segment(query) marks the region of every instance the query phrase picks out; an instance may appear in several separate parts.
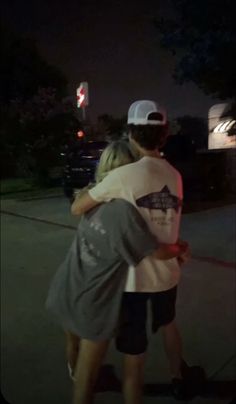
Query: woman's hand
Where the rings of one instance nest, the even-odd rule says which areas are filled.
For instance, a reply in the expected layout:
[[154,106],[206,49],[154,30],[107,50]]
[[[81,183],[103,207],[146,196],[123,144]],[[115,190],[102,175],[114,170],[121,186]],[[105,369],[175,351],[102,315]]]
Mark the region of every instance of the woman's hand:
[[83,195],[79,194],[77,195],[71,206],[71,211],[72,215],[80,216],[85,213],[99,204],[98,202],[93,200],[89,194],[87,190],[81,194]]

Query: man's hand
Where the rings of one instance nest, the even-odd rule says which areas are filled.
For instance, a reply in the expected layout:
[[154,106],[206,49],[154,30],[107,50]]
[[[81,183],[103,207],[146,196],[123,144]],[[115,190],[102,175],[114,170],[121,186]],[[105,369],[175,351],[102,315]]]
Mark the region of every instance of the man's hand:
[[80,216],[81,215],[85,213],[99,204],[100,203],[91,198],[90,194],[87,192],[85,192],[82,196],[75,199],[71,206],[71,211],[72,215]]

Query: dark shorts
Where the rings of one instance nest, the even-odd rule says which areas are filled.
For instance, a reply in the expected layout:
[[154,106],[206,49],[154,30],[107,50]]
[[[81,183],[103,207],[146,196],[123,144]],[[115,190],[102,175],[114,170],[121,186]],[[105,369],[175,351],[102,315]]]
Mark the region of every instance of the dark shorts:
[[146,332],[147,325],[148,303],[150,300],[152,317],[152,331],[156,332],[161,326],[166,325],[173,321],[175,317],[175,307],[177,291],[177,287],[175,287],[166,291],[153,293],[125,292],[123,295],[121,307],[119,327],[118,327],[116,339],[116,346],[119,351],[123,353],[134,355],[140,354],[145,352],[148,344],[147,331]]

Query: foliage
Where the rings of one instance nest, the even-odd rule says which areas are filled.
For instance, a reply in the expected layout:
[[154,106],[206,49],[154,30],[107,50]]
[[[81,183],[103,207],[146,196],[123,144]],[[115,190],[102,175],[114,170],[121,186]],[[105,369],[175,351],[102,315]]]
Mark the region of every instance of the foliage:
[[9,104],[13,99],[17,98],[22,100],[29,99],[38,91],[39,87],[43,88],[52,87],[57,90],[57,95],[61,97],[66,95],[67,80],[64,76],[56,67],[49,64],[44,60],[38,50],[36,43],[33,39],[17,35],[3,25],[1,29],[1,59],[0,72],[1,94],[0,100],[2,105]]
[[198,137],[204,136],[208,136],[208,131],[207,120],[203,118],[193,116],[186,115],[179,117],[176,119],[179,127],[179,132],[181,135],[185,135],[200,136]]
[[15,193],[23,191],[27,191],[32,189],[32,185],[30,181],[24,178],[14,178],[10,179],[0,180],[0,193],[2,194]]
[[208,124],[206,119],[199,117],[195,117],[186,115],[181,117],[177,118],[177,122],[180,128],[178,133],[179,135],[189,137],[196,148],[207,148],[208,140]]
[[39,89],[37,94],[24,102],[17,99],[11,102],[11,107],[8,109],[9,115],[4,126],[3,124],[1,141],[3,142],[2,149],[11,153],[13,157],[17,158],[17,175],[32,175],[38,181],[42,183],[47,183],[49,176],[49,172],[52,167],[60,164],[59,157],[62,146],[67,142],[77,129],[79,124],[78,120],[74,116],[71,102],[58,100],[54,89],[46,88],[48,89]]
[[12,175],[23,176],[31,176],[38,182],[47,184],[51,167],[59,164],[59,156],[61,147],[65,144],[78,128],[80,124],[74,115],[73,107],[70,100],[66,99],[66,79],[58,69],[48,64],[41,56],[34,42],[29,39],[17,36],[3,28],[1,72],[0,76],[2,91],[0,99],[1,107],[1,161],[2,166],[1,175],[6,176]]
[[106,138],[109,140],[114,140],[119,139],[122,135],[125,129],[126,117],[119,118],[115,118],[112,116],[108,114],[103,114],[98,117],[97,122],[97,129],[98,133],[102,134],[104,138]]
[[231,98],[235,98],[236,94],[236,59],[234,56],[234,51],[236,47],[236,29],[234,7],[234,0],[201,0],[196,1],[182,0],[171,0],[173,11],[173,17],[171,18],[165,16],[155,21],[156,26],[159,32],[162,46],[171,51],[176,57],[176,67],[174,77],[180,83],[187,81],[191,81],[198,85],[204,92],[223,99]]

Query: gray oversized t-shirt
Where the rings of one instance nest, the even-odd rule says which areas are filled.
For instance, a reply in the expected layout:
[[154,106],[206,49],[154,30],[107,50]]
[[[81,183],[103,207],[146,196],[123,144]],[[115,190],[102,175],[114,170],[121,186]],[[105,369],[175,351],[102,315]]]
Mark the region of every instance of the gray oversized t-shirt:
[[144,257],[152,253],[158,246],[157,240],[150,232],[144,220],[133,205],[124,200],[117,199],[97,207],[82,217],[79,223],[75,238],[65,260],[59,268],[51,284],[46,304],[47,309],[52,313],[56,321],[65,329],[83,338],[94,340],[100,340],[112,337],[118,322],[120,305],[128,271],[128,265],[136,266]]

